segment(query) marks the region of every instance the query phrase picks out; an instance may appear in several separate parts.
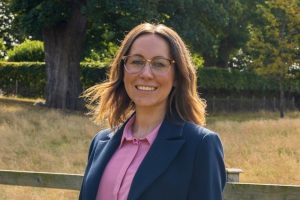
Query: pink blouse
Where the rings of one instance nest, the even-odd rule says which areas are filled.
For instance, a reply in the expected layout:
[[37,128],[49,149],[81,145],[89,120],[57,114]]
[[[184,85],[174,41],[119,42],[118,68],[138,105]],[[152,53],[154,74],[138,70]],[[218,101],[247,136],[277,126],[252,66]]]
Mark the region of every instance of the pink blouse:
[[128,122],[125,126],[120,145],[108,163],[103,173],[99,186],[97,195],[95,200],[127,200],[127,199],[132,181],[137,170],[142,161],[149,150],[156,137],[161,124],[154,128],[145,138],[139,139],[133,137],[132,132],[132,126],[135,120],[135,116],[133,116]]

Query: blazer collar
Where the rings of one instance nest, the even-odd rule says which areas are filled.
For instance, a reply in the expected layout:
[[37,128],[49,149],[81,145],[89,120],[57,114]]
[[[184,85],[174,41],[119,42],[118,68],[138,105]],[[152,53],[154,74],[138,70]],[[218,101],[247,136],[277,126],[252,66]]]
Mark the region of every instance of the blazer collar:
[[105,168],[107,164],[118,147],[120,143],[125,123],[120,127],[120,128],[114,131],[111,131],[105,139],[98,142],[95,150],[95,154],[93,160],[90,170],[90,171],[94,171],[92,172],[90,177],[86,177],[89,179],[88,183],[88,187],[89,189],[86,194],[87,195],[85,199],[95,199],[96,197],[101,178],[103,174]]
[[175,158],[185,141],[182,137],[182,130],[185,122],[178,120],[172,120],[165,119],[162,124],[159,130],[157,137],[148,152],[138,169],[132,182],[128,197],[128,199],[135,200],[139,199],[140,195],[165,171],[173,159]]

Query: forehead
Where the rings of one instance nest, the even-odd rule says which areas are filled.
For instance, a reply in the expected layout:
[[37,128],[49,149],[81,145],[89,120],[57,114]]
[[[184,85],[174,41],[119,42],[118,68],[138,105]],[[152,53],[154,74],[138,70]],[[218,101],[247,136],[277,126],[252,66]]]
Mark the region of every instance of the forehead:
[[129,52],[130,56],[131,55],[137,54],[142,55],[147,58],[151,58],[157,56],[171,57],[170,56],[170,49],[167,41],[160,36],[159,36],[155,34],[146,34],[138,37],[133,43]]

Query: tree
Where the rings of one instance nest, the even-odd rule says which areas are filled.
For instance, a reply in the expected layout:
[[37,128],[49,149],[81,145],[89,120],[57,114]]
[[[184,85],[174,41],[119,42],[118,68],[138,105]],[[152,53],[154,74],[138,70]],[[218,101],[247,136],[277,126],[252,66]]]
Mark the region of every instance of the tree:
[[46,99],[46,104],[48,107],[57,108],[79,110],[83,108],[83,103],[79,96],[81,92],[79,64],[80,63],[81,53],[86,31],[87,18],[81,12],[82,7],[85,3],[85,1],[70,0],[61,1],[39,0],[32,1],[26,0],[11,0],[11,6],[12,10],[16,15],[16,23],[21,27],[29,34],[38,39],[42,38],[44,42],[46,68],[47,74]]
[[238,55],[243,47],[244,47],[249,39],[249,34],[248,25],[254,20],[255,16],[255,12],[256,4],[261,0],[228,0],[223,3],[224,8],[228,14],[228,22],[219,35],[218,40],[216,60],[215,64],[217,67],[221,67],[225,68],[228,67],[229,59],[234,55]]
[[251,39],[248,44],[248,52],[252,57],[253,61],[252,66],[258,73],[272,78],[278,81],[280,88],[280,116],[284,118],[284,87],[285,81],[291,78],[290,70],[299,60],[300,42],[300,9],[299,1],[295,0],[271,0],[258,5],[257,11],[261,16],[261,22],[254,24],[250,27]]

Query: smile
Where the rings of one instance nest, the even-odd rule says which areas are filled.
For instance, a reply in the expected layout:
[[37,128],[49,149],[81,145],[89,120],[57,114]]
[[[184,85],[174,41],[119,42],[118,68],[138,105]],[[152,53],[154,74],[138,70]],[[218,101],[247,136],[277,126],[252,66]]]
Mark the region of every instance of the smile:
[[136,87],[138,90],[147,91],[153,91],[157,89],[156,87],[150,86],[144,86],[138,85],[140,86],[136,86]]

